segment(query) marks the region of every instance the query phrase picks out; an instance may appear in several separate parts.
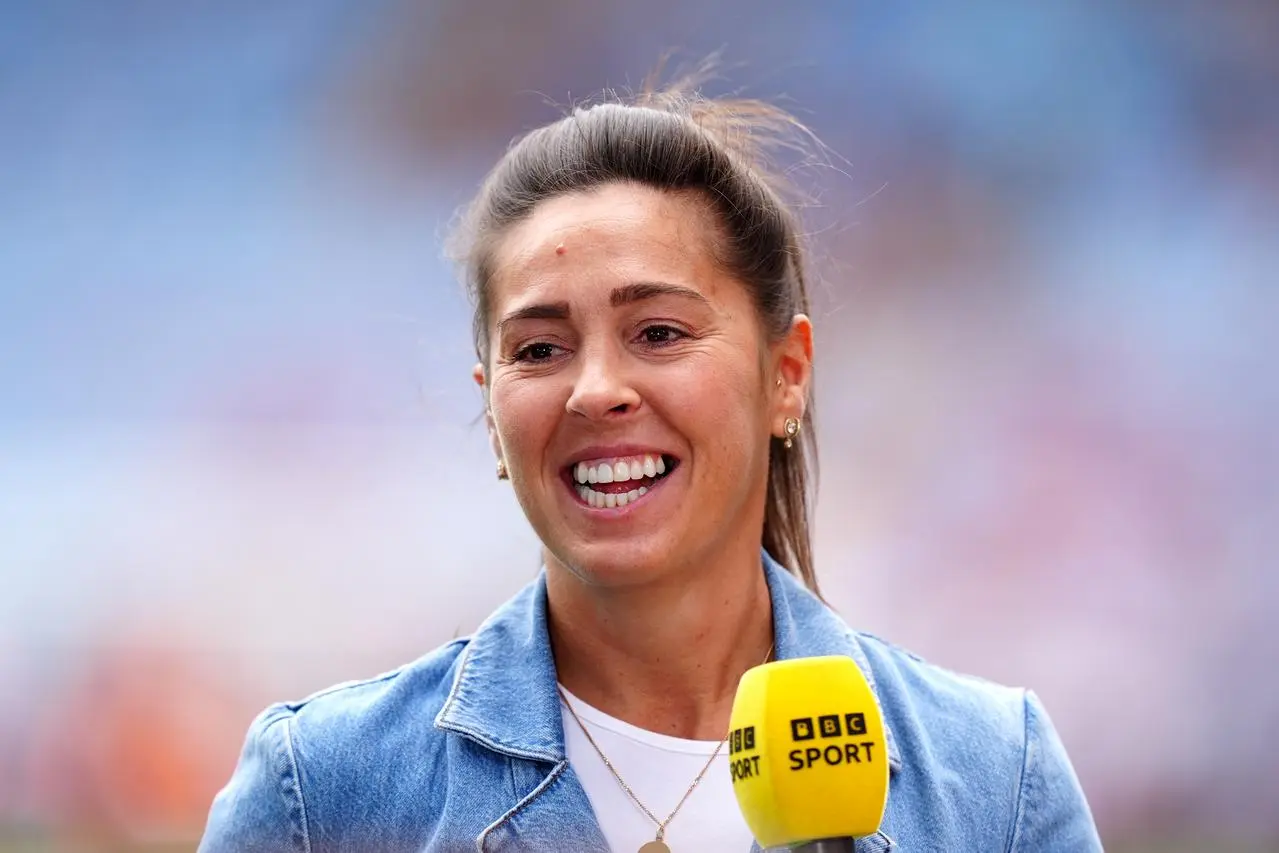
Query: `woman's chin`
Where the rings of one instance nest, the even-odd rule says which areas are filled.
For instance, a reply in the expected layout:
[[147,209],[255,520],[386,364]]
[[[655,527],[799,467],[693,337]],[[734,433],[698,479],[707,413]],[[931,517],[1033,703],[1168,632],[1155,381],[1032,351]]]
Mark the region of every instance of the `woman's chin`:
[[658,580],[673,570],[674,550],[669,541],[663,542],[656,536],[632,537],[633,541],[589,542],[565,543],[569,546],[561,550],[563,556],[560,560],[571,573],[588,584],[601,587],[623,587],[647,584]]

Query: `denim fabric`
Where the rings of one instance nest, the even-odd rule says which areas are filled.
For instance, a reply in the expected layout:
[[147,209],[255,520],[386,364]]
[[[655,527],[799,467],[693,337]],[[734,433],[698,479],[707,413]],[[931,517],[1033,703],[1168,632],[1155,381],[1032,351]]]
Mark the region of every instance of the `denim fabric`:
[[[548,639],[544,574],[490,617],[471,638],[452,642],[407,666],[372,680],[340,685],[295,703],[272,705],[252,723],[235,774],[214,800],[200,853],[252,853],[256,851],[421,853],[608,850],[585,794],[566,758],[554,666]],[[933,666],[875,637],[853,631],[765,553],[762,564],[771,591],[777,659],[834,654],[849,655],[864,672],[884,710],[891,786],[880,834],[858,841],[858,853],[890,851],[1094,851],[1102,849],[1083,793],[1056,732],[1035,694],[959,675]]]

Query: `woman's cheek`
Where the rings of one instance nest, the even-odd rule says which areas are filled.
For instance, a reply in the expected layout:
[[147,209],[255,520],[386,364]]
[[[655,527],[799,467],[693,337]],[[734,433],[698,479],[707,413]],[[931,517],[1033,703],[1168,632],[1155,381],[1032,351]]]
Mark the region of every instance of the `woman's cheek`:
[[495,384],[490,402],[498,432],[504,447],[513,450],[535,443],[554,428],[557,406],[553,393],[529,380],[515,380]]

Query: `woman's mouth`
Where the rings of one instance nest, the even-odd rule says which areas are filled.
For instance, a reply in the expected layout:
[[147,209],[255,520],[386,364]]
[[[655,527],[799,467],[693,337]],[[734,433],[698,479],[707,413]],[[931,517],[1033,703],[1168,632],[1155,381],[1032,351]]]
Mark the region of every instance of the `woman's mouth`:
[[583,504],[595,509],[609,509],[625,507],[642,499],[660,482],[678,467],[679,460],[667,454],[642,454],[630,456],[583,460],[565,469],[565,478]]

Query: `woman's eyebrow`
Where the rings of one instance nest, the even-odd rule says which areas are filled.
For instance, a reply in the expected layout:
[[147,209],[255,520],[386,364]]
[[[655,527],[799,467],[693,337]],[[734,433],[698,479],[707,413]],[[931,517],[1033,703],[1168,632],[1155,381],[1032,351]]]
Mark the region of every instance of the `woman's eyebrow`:
[[614,307],[663,296],[675,296],[694,300],[709,306],[709,300],[702,294],[694,289],[679,285],[662,282],[637,282],[616,288],[610,295],[610,304]]
[[561,320],[570,318],[570,309],[567,302],[556,302],[552,303],[539,303],[519,308],[505,315],[497,324],[497,329],[500,333],[505,326],[511,323],[523,320],[531,320],[550,319]]
[[[664,296],[673,296],[693,300],[709,306],[709,300],[700,292],[684,286],[661,282],[637,282],[615,288],[610,295],[610,304],[615,307]],[[505,315],[497,324],[499,333],[506,325],[523,320],[563,320],[571,318],[571,309],[567,302],[538,303],[518,308]]]

